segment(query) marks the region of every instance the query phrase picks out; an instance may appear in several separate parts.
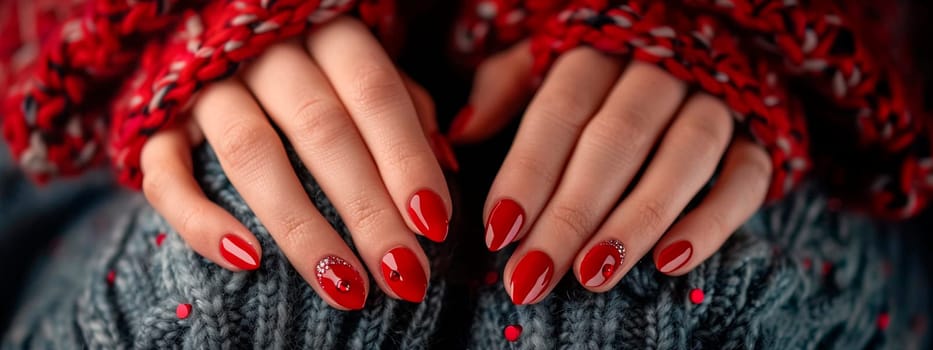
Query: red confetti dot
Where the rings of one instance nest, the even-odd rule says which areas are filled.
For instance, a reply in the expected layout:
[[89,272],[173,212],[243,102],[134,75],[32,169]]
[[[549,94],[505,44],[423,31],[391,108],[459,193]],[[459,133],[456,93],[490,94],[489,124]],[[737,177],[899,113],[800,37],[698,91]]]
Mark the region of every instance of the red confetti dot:
[[704,300],[705,296],[704,291],[698,288],[693,288],[690,292],[689,296],[690,300],[693,304],[701,304]]
[[821,272],[823,276],[829,275],[832,271],[833,267],[832,263],[827,261],[823,263]]
[[802,262],[802,265],[804,269],[809,270],[812,266],[812,260],[809,258],[804,258]]
[[177,306],[176,310],[176,314],[179,319],[186,319],[190,314],[192,308],[191,304],[187,304],[183,303]]
[[115,272],[114,270],[110,270],[107,275],[106,278],[108,283],[112,285],[114,283],[115,279]]
[[877,321],[877,325],[879,329],[883,331],[887,329],[889,325],[890,321],[890,317],[887,313],[883,313],[878,316]]
[[519,325],[508,325],[503,332],[505,339],[510,342],[516,342],[521,335],[523,328]]
[[166,234],[162,233],[160,233],[156,235],[155,240],[156,245],[159,247],[161,246],[163,242],[166,237]]
[[484,282],[487,285],[491,285],[495,284],[498,280],[498,273],[495,271],[490,271],[485,275]]

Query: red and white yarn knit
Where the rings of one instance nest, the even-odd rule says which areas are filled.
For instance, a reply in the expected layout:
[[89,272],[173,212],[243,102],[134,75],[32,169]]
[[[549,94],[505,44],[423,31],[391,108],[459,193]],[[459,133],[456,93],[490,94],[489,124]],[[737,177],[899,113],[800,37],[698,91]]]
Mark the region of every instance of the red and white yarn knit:
[[[470,63],[525,38],[531,39],[536,76],[541,77],[560,54],[582,45],[590,46],[606,53],[652,63],[701,90],[721,98],[732,109],[735,119],[770,153],[775,171],[769,194],[770,199],[779,198],[794,187],[811,168],[808,134],[802,108],[786,88],[787,79],[801,80],[817,88],[840,112],[830,117],[833,122],[857,130],[859,142],[850,146],[853,152],[879,152],[888,168],[874,168],[874,185],[868,189],[869,209],[881,216],[893,218],[909,217],[920,211],[933,191],[933,165],[928,132],[921,119],[910,114],[903,85],[868,52],[833,1],[739,0],[682,0],[676,1],[618,0],[470,0],[456,28],[454,46]],[[839,135],[816,135],[833,138]]]
[[[14,50],[33,44],[24,42],[23,35],[5,35],[0,47],[9,49],[0,53],[11,85],[4,91],[3,130],[6,139],[23,169],[41,183],[55,176],[77,174],[99,162],[105,148],[122,184],[139,188],[142,176],[139,168],[141,148],[149,136],[179,121],[179,115],[203,86],[234,74],[241,63],[260,54],[269,45],[306,32],[310,27],[356,9],[361,18],[378,31],[389,31],[394,28],[394,2],[390,0],[355,1],[351,0],[220,0],[198,1],[156,0],[80,0],[50,28],[45,28],[40,48],[29,64],[13,64]],[[30,0],[11,0],[2,4],[16,23],[0,23],[15,33],[22,34],[23,19],[44,18],[55,4],[50,2],[34,3]]]
[[[859,133],[853,151],[882,156],[882,166],[873,168],[874,184],[868,191],[872,211],[887,217],[909,217],[924,207],[933,190],[931,146],[924,121],[910,113],[903,84],[862,43],[833,1],[737,0],[466,0],[453,45],[470,63],[525,38],[531,38],[537,76],[542,76],[559,54],[584,44],[608,53],[654,63],[699,89],[724,99],[749,134],[770,152],[775,171],[768,197],[778,198],[793,188],[810,169],[809,137],[802,108],[786,87],[788,81],[803,81],[816,88],[838,113],[805,117],[826,119]],[[268,45],[305,32],[309,27],[351,10],[382,34],[391,34],[396,26],[395,5],[391,0],[182,0],[82,0],[62,1],[0,0],[4,14],[18,14],[0,20],[0,85],[3,102],[3,133],[20,165],[37,180],[78,173],[104,160],[104,149],[123,183],[136,188],[140,183],[139,158],[141,147],[153,133],[176,123],[197,92],[207,84],[232,75],[241,63],[260,54]]]

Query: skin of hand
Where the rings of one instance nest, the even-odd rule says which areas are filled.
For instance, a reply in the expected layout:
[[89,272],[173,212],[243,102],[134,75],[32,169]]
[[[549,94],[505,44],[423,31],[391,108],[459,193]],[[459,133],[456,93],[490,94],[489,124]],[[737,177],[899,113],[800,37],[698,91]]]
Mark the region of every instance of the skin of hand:
[[[368,269],[378,286],[392,297],[419,303],[423,299],[430,274],[428,261],[413,231],[439,243],[446,238],[452,204],[440,163],[455,170],[457,166],[445,138],[437,131],[432,100],[426,91],[399,72],[369,30],[356,19],[338,18],[301,39],[274,45],[235,78],[213,84],[204,90],[190,110],[189,124],[154,135],[142,150],[143,190],[146,197],[196,252],[223,267],[235,271],[261,269],[261,247],[255,236],[227,212],[206,198],[192,175],[191,147],[205,140],[213,147],[226,174],[293,266],[324,300],[337,309],[362,309],[369,289]],[[335,206],[348,227],[359,254],[359,259],[308,198],[286,155],[286,151],[273,126],[279,128]]]
[[[503,282],[514,303],[529,304],[542,301],[566,272],[572,269],[579,282],[590,291],[603,292],[613,288],[640,259],[650,253],[659,272],[675,277],[689,272],[715,252],[734,231],[760,207],[766,195],[772,171],[770,157],[763,148],[745,138],[733,135],[733,120],[725,103],[705,93],[689,93],[687,85],[654,65],[607,56],[591,48],[580,47],[560,56],[536,92],[527,82],[531,80],[532,57],[526,41],[488,59],[478,68],[468,106],[454,119],[448,135],[453,143],[480,142],[502,129],[527,104],[516,137],[488,195],[484,211],[486,244],[493,252],[520,241],[505,268]],[[721,164],[717,179],[698,206],[681,216],[687,205],[711,179]]]

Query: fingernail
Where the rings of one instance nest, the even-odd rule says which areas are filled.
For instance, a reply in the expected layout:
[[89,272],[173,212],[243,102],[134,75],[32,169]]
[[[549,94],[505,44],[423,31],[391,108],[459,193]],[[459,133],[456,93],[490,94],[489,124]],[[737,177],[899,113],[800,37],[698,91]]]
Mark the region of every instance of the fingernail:
[[473,107],[471,105],[467,105],[460,110],[451,123],[448,133],[448,139],[456,141],[461,137],[470,119],[472,118],[474,111]]
[[610,280],[612,276],[616,273],[624,260],[625,256],[625,249],[623,244],[619,240],[611,239],[599,243],[591,248],[582,260],[580,268],[580,275],[584,285],[587,287],[596,287],[601,286]]
[[674,243],[663,249],[659,255],[656,266],[659,271],[663,273],[669,273],[677,270],[688,263],[692,255],[693,249],[689,241],[683,240]]
[[336,303],[345,308],[352,310],[362,309],[365,303],[366,294],[364,284],[361,275],[347,262],[341,258],[334,256],[326,256],[316,265],[316,276],[319,284],[326,294],[328,294]]
[[256,250],[249,242],[233,234],[226,234],[221,237],[219,248],[222,257],[230,263],[240,269],[245,270],[254,270],[258,268],[260,259]]
[[415,193],[411,198],[409,202],[408,212],[417,229],[426,237],[436,242],[441,242],[445,240],[448,232],[449,221],[445,205],[441,197],[431,190],[424,189]]
[[456,156],[445,136],[444,136],[438,132],[433,132],[430,138],[432,148],[441,166],[455,173],[459,172],[459,164],[456,158]]
[[490,214],[486,227],[485,239],[487,247],[491,251],[498,251],[513,241],[521,230],[524,223],[525,213],[522,207],[516,201],[509,199],[502,199],[497,202]]
[[550,257],[546,254],[540,251],[530,251],[520,260],[512,274],[509,289],[510,289],[513,303],[517,305],[524,305],[532,302],[542,295],[547,288],[553,275],[553,263]]
[[405,247],[399,247],[391,250],[383,256],[381,267],[384,278],[389,288],[401,298],[411,302],[420,303],[424,298],[427,286],[427,277],[415,254],[409,249]]

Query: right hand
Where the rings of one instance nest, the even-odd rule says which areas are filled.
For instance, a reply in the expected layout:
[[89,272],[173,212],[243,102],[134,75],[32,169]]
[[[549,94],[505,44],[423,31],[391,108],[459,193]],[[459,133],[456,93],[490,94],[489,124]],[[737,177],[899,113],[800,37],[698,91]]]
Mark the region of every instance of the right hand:
[[[455,164],[445,140],[438,134],[431,98],[425,91],[402,75],[364,25],[352,18],[339,18],[313,31],[304,42],[294,41],[272,46],[237,78],[213,84],[203,92],[191,109],[193,132],[180,128],[164,131],[151,138],[142,151],[143,189],[148,200],[196,252],[227,269],[236,271],[259,269],[262,254],[257,238],[230,214],[206,198],[193,177],[190,151],[202,136],[212,145],[227,176],[297,271],[329,304],[340,309],[361,309],[369,288],[363,265],[372,273],[377,284],[390,296],[414,302],[423,300],[429,279],[428,260],[411,231],[439,242],[446,238],[452,205],[444,176],[431,148],[436,148],[447,165]],[[349,229],[361,262],[309,199],[291,165],[273,124],[280,129],[336,208]]]

